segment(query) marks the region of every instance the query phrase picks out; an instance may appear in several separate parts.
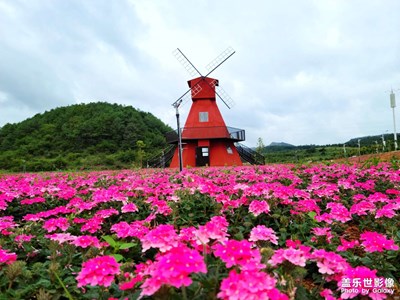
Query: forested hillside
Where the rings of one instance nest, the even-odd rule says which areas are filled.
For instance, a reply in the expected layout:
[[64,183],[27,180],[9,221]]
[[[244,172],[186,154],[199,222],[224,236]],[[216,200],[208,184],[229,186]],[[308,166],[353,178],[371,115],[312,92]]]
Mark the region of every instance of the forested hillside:
[[42,114],[38,114],[31,118],[17,124],[7,124],[0,129],[0,170],[23,171],[35,171],[65,169],[108,168],[122,168],[145,164],[146,159],[158,153],[167,146],[164,134],[172,129],[150,113],[140,111],[132,107],[106,103],[89,103],[57,108]]

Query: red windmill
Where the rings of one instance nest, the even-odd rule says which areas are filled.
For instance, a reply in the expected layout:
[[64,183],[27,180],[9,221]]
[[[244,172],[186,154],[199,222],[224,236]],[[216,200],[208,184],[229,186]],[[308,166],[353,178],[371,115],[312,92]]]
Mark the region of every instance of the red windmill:
[[[230,47],[208,65],[209,71],[207,75],[203,76],[178,48],[174,53],[177,58],[192,75],[196,74],[200,76],[188,81],[189,86],[189,90],[176,101],[172,104],[177,109],[178,130],[167,135],[167,139],[170,144],[179,144],[183,145],[181,152],[181,165],[194,167],[201,166],[223,166],[242,165],[241,158],[234,143],[245,140],[245,131],[241,129],[227,127],[216,103],[216,96],[218,96],[225,104],[229,109],[232,103],[230,98],[219,86],[218,80],[208,77],[217,68],[231,56],[236,52]],[[185,125],[179,133],[179,115],[178,108],[181,103],[185,101],[188,96],[192,99],[192,104]],[[171,167],[179,167],[179,147],[176,147],[170,166]]]

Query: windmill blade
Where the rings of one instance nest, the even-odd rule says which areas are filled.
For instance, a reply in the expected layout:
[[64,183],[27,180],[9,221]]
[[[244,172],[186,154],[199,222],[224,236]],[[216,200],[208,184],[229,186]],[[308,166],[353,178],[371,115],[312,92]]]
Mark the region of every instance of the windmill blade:
[[[216,89],[216,94],[223,102],[229,109],[233,107],[235,104],[234,100],[229,96],[225,90],[218,86]],[[218,92],[217,90],[218,89]]]
[[208,71],[207,75],[204,77],[206,77],[209,75],[223,63],[232,56],[235,52],[233,48],[231,47],[229,47],[225,50],[212,61],[206,66],[206,68]]
[[[191,88],[188,90],[171,105],[175,107],[176,107],[176,105],[182,106],[184,105],[195,96],[202,90],[202,88],[198,83],[196,84],[195,84],[193,88]],[[181,102],[181,103],[178,102],[182,101]]]
[[233,100],[223,88],[218,85],[218,80],[213,80],[209,85],[213,88],[215,88],[215,92],[216,94],[224,103],[229,109],[233,107],[235,104],[234,100]]
[[190,61],[182,52],[178,47],[177,49],[172,52],[175,57],[181,64],[192,77],[199,75],[202,77],[202,75],[197,69]]

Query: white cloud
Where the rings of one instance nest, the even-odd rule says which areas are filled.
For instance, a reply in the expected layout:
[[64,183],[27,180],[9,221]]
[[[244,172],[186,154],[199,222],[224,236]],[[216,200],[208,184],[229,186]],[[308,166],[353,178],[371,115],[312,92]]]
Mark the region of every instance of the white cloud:
[[[260,136],[266,141],[282,141],[298,144],[338,143],[355,136],[378,134],[392,129],[388,90],[400,88],[400,41],[397,37],[397,30],[400,26],[400,4],[396,1],[354,1],[252,1],[245,4],[241,1],[203,1],[189,4],[185,1],[94,1],[21,1],[17,2],[0,0],[0,102],[3,112],[0,118],[0,126],[8,122],[16,122],[54,107],[85,101],[101,100],[131,105],[142,110],[151,112],[171,126],[175,126],[175,112],[170,104],[188,89],[186,81],[191,78],[170,53],[178,46],[201,72],[205,72],[205,65],[230,45],[237,53],[212,74],[237,104],[229,110],[221,103],[220,108],[227,124],[246,130],[247,144],[254,145]],[[183,123],[190,106],[181,109]]]

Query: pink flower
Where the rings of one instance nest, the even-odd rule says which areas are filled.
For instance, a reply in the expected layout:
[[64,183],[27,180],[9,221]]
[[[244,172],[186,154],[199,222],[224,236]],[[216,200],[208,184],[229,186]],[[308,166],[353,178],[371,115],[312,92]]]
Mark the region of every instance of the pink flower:
[[81,287],[85,285],[89,285],[94,286],[98,285],[107,287],[111,285],[112,281],[114,280],[114,276],[120,273],[119,267],[121,266],[117,262],[114,257],[110,256],[98,256],[87,261],[83,263],[81,270],[76,278],[78,282],[78,287]]
[[253,200],[250,204],[249,207],[249,211],[255,216],[257,216],[261,214],[262,213],[267,213],[271,210],[270,209],[268,202],[264,201]]
[[370,252],[382,252],[385,250],[398,250],[399,246],[395,245],[393,240],[388,240],[385,235],[374,232],[366,231],[360,235],[360,240],[362,241],[361,245],[365,247],[365,251]]
[[104,219],[111,217],[113,215],[117,215],[119,214],[118,210],[114,209],[115,208],[109,208],[111,209],[107,209],[99,210],[96,212],[94,217],[96,217]]
[[81,232],[83,232],[88,231],[88,232],[93,234],[94,233],[101,229],[101,226],[103,222],[103,218],[99,217],[100,216],[96,216],[89,219],[88,219],[86,223],[81,227]]
[[157,214],[161,214],[165,216],[169,215],[172,213],[172,209],[169,206],[166,201],[162,200],[160,200],[154,197],[150,197],[146,202],[151,204],[152,207],[156,215]]
[[336,274],[341,274],[350,266],[345,259],[338,254],[324,250],[323,248],[319,250],[315,250],[312,254],[310,258],[317,261],[317,265],[319,269],[319,273],[331,275]]
[[14,253],[10,253],[9,250],[4,250],[0,248],[0,264],[6,263],[4,264],[10,264],[15,261],[16,261],[17,257],[18,256]]
[[5,235],[8,235],[12,233],[10,231],[9,233],[7,229],[10,229],[15,227],[18,226],[13,220],[13,217],[11,216],[6,216],[4,217],[0,217],[0,232]]
[[154,229],[150,231],[141,239],[142,245],[142,251],[144,252],[151,248],[159,248],[162,253],[172,248],[177,246],[179,241],[179,237],[174,229],[173,225],[159,225]]
[[22,247],[22,244],[26,242],[30,242],[32,238],[36,237],[34,235],[30,235],[22,234],[21,235],[17,235],[14,239],[14,240],[18,245],[18,247]]
[[246,299],[254,300],[258,299],[263,300],[273,299],[288,300],[289,298],[285,295],[279,292],[275,287],[277,280],[266,273],[258,270],[248,271],[242,271],[238,274],[236,270],[231,270],[227,278],[223,279],[220,287],[220,291],[217,296],[218,298],[226,300],[235,300]]
[[353,248],[359,245],[359,241],[357,240],[348,241],[342,238],[340,238],[341,243],[342,244],[337,247],[337,251],[347,251],[345,250]]
[[46,221],[45,222],[43,226],[43,228],[47,230],[47,232],[52,232],[57,230],[58,229],[65,231],[69,228],[69,222],[67,218],[63,217],[58,217],[60,218],[53,218]]
[[220,258],[221,260],[225,262],[227,268],[237,265],[241,267],[244,270],[262,269],[266,266],[261,263],[261,255],[258,249],[252,249],[252,243],[246,240],[239,241],[235,240],[229,240],[224,244],[217,244],[213,246],[214,254],[215,256]]
[[369,211],[370,212],[374,212],[376,208],[374,203],[373,203],[368,200],[363,200],[353,205],[350,209],[350,214],[355,214],[360,216],[363,215],[367,215]]
[[170,285],[179,288],[183,286],[188,286],[193,282],[189,276],[192,273],[206,273],[207,271],[203,258],[196,250],[191,249],[181,243],[178,247],[174,247],[164,253],[158,254],[154,263],[150,264],[143,274],[151,276],[145,280],[142,286],[142,291],[141,295],[147,295],[149,296],[153,294],[163,285]]
[[329,202],[326,207],[330,209],[330,213],[325,213],[320,216],[316,216],[315,219],[319,222],[324,221],[330,224],[334,221],[332,220],[337,220],[343,223],[344,223],[351,220],[352,218],[349,211],[347,209],[343,204],[339,203]]
[[35,197],[37,198],[27,199],[21,200],[20,204],[21,203],[23,205],[30,205],[36,203],[42,203],[47,201],[42,197]]
[[45,237],[51,240],[57,241],[60,243],[62,243],[72,241],[76,239],[76,236],[74,236],[69,233],[53,233],[55,234],[51,234],[45,235]]
[[137,206],[133,203],[130,203],[123,205],[121,209],[121,212],[124,213],[133,212],[137,212],[138,210]]
[[[326,236],[326,240],[329,244],[333,236],[331,232],[330,233],[331,228],[329,227],[316,227],[312,229],[312,231],[315,235],[316,236]],[[311,241],[316,242],[318,239],[315,237],[313,237],[312,236]]]
[[121,283],[119,286],[120,290],[126,290],[133,289],[135,287],[136,283],[140,282],[144,279],[143,278],[141,275],[137,275],[130,280],[126,282]]
[[[273,266],[278,266],[276,265],[280,264],[286,260],[292,263],[292,264],[304,267],[306,264],[306,262],[309,257],[309,252],[310,248],[306,247],[303,249],[293,249],[295,248],[280,249],[276,250],[271,259],[267,262]],[[300,247],[303,248],[304,246]]]
[[274,244],[277,245],[278,243],[278,239],[273,229],[269,228],[268,228],[264,225],[259,225],[251,229],[249,241],[253,241],[255,242],[260,240],[264,240],[269,241]]
[[84,248],[90,247],[91,246],[96,248],[100,248],[101,247],[100,242],[97,237],[93,236],[85,235],[84,236],[80,236],[75,239],[75,240],[71,242],[71,244]]
[[324,289],[324,290],[320,292],[320,295],[326,300],[336,300],[337,298],[333,296],[333,294],[332,290],[328,289]]
[[199,229],[194,232],[196,238],[199,245],[203,244],[207,244],[211,239],[216,240],[222,242],[227,239],[228,235],[227,230],[229,225],[225,217],[219,216],[213,216],[210,221],[203,226],[199,226]]
[[111,228],[111,232],[115,232],[117,234],[118,238],[135,237],[141,239],[149,232],[149,229],[145,226],[144,225],[143,226],[144,222],[139,220],[129,224],[126,222],[121,222],[114,224]]
[[400,208],[400,201],[399,204],[396,204],[390,203],[377,210],[376,213],[375,218],[379,218],[383,217],[392,218],[395,216],[396,216],[396,212],[393,210],[396,210]]

